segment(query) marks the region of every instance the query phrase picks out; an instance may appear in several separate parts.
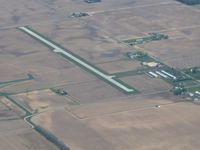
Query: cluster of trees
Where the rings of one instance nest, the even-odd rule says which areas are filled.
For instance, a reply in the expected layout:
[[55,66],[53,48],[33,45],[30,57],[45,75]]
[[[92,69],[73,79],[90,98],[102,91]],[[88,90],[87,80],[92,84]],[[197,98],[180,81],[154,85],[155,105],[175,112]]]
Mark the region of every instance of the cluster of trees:
[[177,0],[179,1],[186,4],[191,5],[200,4],[200,0]]
[[83,0],[88,3],[92,3],[101,2],[101,0]]
[[184,94],[187,90],[186,89],[182,83],[178,83],[180,84],[174,85],[174,86],[172,90],[172,91],[174,94],[175,95],[180,95]]
[[48,140],[52,143],[56,145],[60,150],[70,150],[65,144],[58,140],[59,139],[54,136],[54,135],[47,131],[43,128],[39,126],[35,126],[35,128],[34,129]]
[[136,58],[134,59],[136,59],[144,57],[147,57],[148,55],[148,54],[141,51],[138,51],[134,52],[127,52],[127,56],[132,59]]
[[193,67],[195,68],[192,68],[188,71],[185,73],[190,73],[194,74],[199,73],[199,69],[197,67]]

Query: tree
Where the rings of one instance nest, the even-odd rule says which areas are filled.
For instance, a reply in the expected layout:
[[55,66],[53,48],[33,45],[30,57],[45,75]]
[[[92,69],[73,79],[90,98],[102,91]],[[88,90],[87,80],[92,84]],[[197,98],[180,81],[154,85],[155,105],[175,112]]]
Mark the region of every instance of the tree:
[[172,90],[172,91],[174,94],[175,95],[181,95],[185,93],[186,91],[186,90],[183,84],[182,83],[178,83],[180,84],[174,86]]

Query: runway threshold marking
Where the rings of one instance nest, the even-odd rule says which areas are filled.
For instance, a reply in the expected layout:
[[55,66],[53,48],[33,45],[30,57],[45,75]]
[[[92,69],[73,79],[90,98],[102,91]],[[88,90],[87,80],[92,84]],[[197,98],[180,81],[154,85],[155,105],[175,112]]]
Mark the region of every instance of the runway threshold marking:
[[43,43],[49,47],[52,48],[53,52],[58,53],[56,54],[61,54],[65,56],[69,59],[85,69],[91,72],[99,77],[108,83],[115,86],[118,89],[123,92],[127,94],[131,94],[136,92],[137,91],[133,88],[127,85],[125,85],[122,81],[115,79],[118,78],[114,75],[109,75],[103,72],[97,68],[87,62],[82,58],[78,56],[77,56],[70,51],[66,49],[59,46],[53,42],[49,40],[45,37],[33,30],[28,27],[24,26],[22,27],[18,27],[18,29],[19,29],[27,34]]

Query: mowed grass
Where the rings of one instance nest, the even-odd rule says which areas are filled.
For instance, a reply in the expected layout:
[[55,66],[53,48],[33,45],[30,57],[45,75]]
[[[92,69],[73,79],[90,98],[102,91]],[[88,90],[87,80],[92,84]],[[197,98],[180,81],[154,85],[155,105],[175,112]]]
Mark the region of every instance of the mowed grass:
[[199,91],[200,93],[200,85],[198,85],[198,86],[190,88],[186,88],[188,92],[190,92],[195,93],[193,92]]
[[197,68],[195,72],[189,71],[192,69],[187,69],[183,71],[197,80],[200,80],[200,68]]

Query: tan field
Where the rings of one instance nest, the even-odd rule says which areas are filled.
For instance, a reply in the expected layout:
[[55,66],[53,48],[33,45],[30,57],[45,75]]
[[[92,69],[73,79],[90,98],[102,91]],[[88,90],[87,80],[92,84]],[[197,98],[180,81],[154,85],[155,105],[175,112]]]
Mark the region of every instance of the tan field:
[[142,68],[141,64],[139,63],[141,62],[135,61],[131,61],[124,59],[126,60],[121,60],[108,62],[97,64],[96,66],[102,69],[110,74],[118,73],[123,72],[129,71],[132,70],[136,70]]
[[53,92],[50,90],[43,90],[39,91],[35,91],[26,93],[22,93],[14,96],[12,97],[15,99],[20,103],[26,108],[33,112],[35,112],[39,113],[45,111],[50,110],[54,108],[67,106],[68,102],[69,103],[71,102],[66,98],[68,97],[64,98],[61,96],[57,95]]
[[39,134],[32,129],[31,129],[28,127],[26,125],[23,121],[16,120],[14,121],[1,121],[1,123],[0,128],[1,126],[0,135],[0,145],[1,145],[0,149],[3,150],[14,150],[18,149],[23,150],[27,150],[31,149],[38,150],[58,150],[54,145],[50,143]]
[[15,107],[4,98],[0,98],[0,120],[12,120],[19,119],[18,113],[17,115],[16,113],[18,109],[15,108],[17,107]]
[[[128,47],[118,43],[101,31],[100,31],[86,22],[81,20],[79,20],[77,25],[77,21],[71,20],[73,21],[64,21],[61,23],[52,23],[48,25],[41,25],[35,26],[32,28],[40,32],[50,39],[61,45],[90,62],[94,64],[104,62],[117,60],[126,58],[123,56],[124,52],[128,52],[130,48],[128,48]],[[69,35],[66,38],[65,35]],[[67,26],[69,28],[64,28]]]
[[31,149],[38,150],[58,150],[55,146],[47,141],[47,140],[34,130],[29,127],[21,118],[20,116],[22,116],[25,114],[22,112],[20,112],[21,110],[4,98],[0,98],[1,101],[0,106],[0,149],[3,150],[14,150],[18,149],[23,150],[27,150]]
[[[196,119],[199,110],[197,105],[185,102],[176,103],[172,103],[167,100],[159,98],[156,100],[150,100],[149,98],[145,100],[135,99],[131,101],[102,104],[89,105],[80,107],[74,110],[58,110],[54,112],[45,113],[38,116],[33,120],[42,125],[62,140],[73,149],[78,150],[85,149],[92,150],[94,149],[99,150],[103,148],[117,150],[124,149],[129,150],[136,149],[143,150],[166,149],[192,149],[197,150],[199,142],[198,143],[199,134],[198,129],[199,123]],[[153,104],[157,104],[160,102],[161,108],[155,108]],[[56,115],[63,116],[57,119]],[[60,124],[61,128],[55,124]],[[142,102],[144,106],[140,106]],[[66,128],[66,130],[62,129]]]
[[106,100],[107,101],[108,99],[115,100],[116,97],[122,97],[126,95],[120,92],[116,89],[114,88],[110,85],[100,80],[96,80],[94,81],[81,83],[79,84],[75,84],[63,86],[60,87],[64,89],[65,89],[70,92],[70,96],[74,97],[79,103],[92,103],[104,101]]
[[[198,91],[200,87],[198,73],[200,65],[200,35],[200,16],[199,5],[191,6],[183,4],[175,0],[103,0],[98,3],[87,3],[82,0],[2,0],[0,7],[0,150],[199,150],[200,144],[200,122],[199,118],[200,110]],[[160,71],[164,68],[173,68],[180,74],[191,78],[187,81],[174,81],[170,75],[166,78],[159,76],[150,77],[149,72]],[[147,41],[134,46],[128,45],[124,40],[146,37],[151,32],[162,33],[170,38],[154,41]],[[171,89],[183,85],[190,86],[197,85],[192,93],[185,92],[179,96],[175,96]],[[160,65],[154,67],[142,66],[142,62],[148,62],[148,58]],[[78,13],[85,12],[89,16],[77,17],[71,17],[72,13]],[[140,51],[150,57],[142,57],[135,51]],[[127,57],[127,52],[133,52],[133,58]],[[67,92],[63,94],[54,92],[57,90]],[[66,148],[59,147],[63,142]],[[188,67],[189,73],[183,70]],[[197,92],[193,97],[189,96]]]
[[177,32],[175,35],[173,31],[167,32],[166,33],[170,35],[172,35],[172,39],[166,40],[168,41],[164,41],[160,42],[163,44],[159,45],[158,46],[157,42],[154,42],[146,44],[141,48],[145,49],[149,53],[154,56],[161,59],[162,61],[171,66],[172,66],[183,69],[184,68],[190,68],[195,66],[199,66],[200,62],[200,58],[199,43],[199,39],[198,35],[200,28],[198,27],[194,27],[196,28],[192,28],[177,30],[178,34]]
[[126,77],[122,78],[123,81],[134,87],[139,90],[142,94],[146,94],[151,93],[157,91],[155,92],[170,91],[168,90],[172,87],[169,84],[160,79],[154,78],[152,78],[146,75],[136,75],[138,76],[134,76]]

